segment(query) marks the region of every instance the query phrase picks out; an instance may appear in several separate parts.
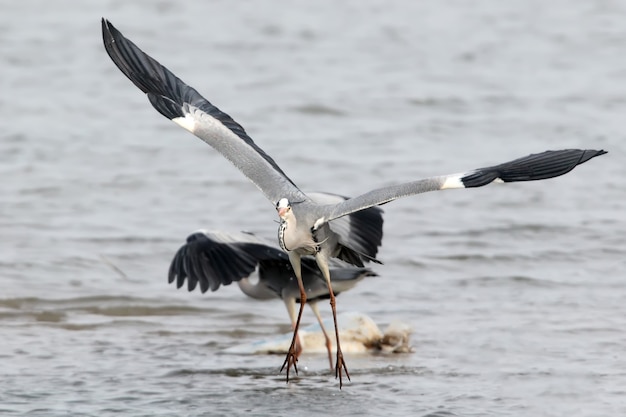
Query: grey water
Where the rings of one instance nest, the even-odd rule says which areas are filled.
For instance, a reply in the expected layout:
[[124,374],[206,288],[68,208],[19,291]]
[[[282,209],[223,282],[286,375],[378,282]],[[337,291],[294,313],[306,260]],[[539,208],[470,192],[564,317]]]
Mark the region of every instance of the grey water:
[[[178,2],[172,0],[87,2],[28,0],[2,3],[0,19],[0,416],[37,416],[384,415],[395,416],[618,416],[626,414],[626,186],[626,43],[626,4],[608,1],[433,1],[411,2],[356,1]],[[290,331],[282,302],[251,302],[234,285],[206,295],[177,289],[166,280],[169,261],[188,234],[200,228],[228,231],[246,230],[274,239],[277,215],[261,193],[219,154],[154,111],[146,99],[115,67],[101,46],[100,17],[107,17],[128,37],[235,119],[302,189],[354,195],[379,186],[490,165],[548,149],[593,148],[610,151],[562,177],[548,181],[426,194],[385,205],[385,235],[376,276],[337,298],[339,311],[361,311],[382,326],[397,320],[411,325],[414,354],[346,356],[352,380],[340,390],[322,355],[303,355],[299,377],[287,385],[279,369],[284,357],[224,355],[223,348]],[[315,320],[306,310],[305,324]]]

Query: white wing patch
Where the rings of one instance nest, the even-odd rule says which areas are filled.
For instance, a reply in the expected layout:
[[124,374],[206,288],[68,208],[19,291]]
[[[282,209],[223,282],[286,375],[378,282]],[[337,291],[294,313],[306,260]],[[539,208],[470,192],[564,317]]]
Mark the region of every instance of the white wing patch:
[[317,219],[314,224],[313,229],[314,230],[316,230],[322,225],[326,222],[325,217],[320,217],[322,218]]
[[186,130],[192,133],[194,133],[195,126],[196,122],[195,119],[191,113],[187,113],[184,118],[182,117],[173,118],[172,121],[174,122]]
[[443,184],[440,189],[442,190],[446,189],[450,189],[465,188],[465,187],[461,179],[464,175],[465,174],[456,174],[450,176],[446,178]]

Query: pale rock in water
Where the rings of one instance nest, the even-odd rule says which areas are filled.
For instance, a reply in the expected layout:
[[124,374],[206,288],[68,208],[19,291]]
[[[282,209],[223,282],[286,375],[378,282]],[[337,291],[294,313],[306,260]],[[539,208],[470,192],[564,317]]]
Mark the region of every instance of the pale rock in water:
[[[356,353],[381,352],[390,353],[410,353],[414,351],[408,342],[412,331],[409,325],[399,322],[390,323],[383,333],[370,317],[360,313],[350,312],[341,314],[338,321],[340,325],[340,340],[343,352]],[[278,354],[287,352],[291,343],[292,334],[290,333],[235,346],[225,349],[224,352],[235,354]],[[325,339],[319,324],[314,324],[299,330],[303,353],[326,353]],[[332,326],[331,320],[326,320],[324,326]]]

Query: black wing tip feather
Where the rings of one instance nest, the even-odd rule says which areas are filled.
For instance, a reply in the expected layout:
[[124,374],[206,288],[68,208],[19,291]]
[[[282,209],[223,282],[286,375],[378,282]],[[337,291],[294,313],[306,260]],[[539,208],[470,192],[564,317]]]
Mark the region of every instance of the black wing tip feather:
[[106,18],[102,17],[101,22],[103,38],[104,44],[107,51],[109,51],[113,43],[119,39],[124,37],[119,30]]
[[185,116],[185,104],[198,108],[220,121],[225,127],[251,146],[268,162],[292,184],[295,185],[270,156],[257,146],[248,135],[243,127],[230,116],[213,105],[196,90],[180,79],[171,71],[147,54],[115,28],[108,19],[102,18],[102,30],[104,46],[110,58],[125,76],[137,87],[147,95],[153,107],[161,114],[170,120]]
[[[143,92],[147,94],[148,90],[147,87],[142,84],[137,82],[133,77],[132,70],[128,64],[127,59],[123,56],[121,52],[124,51],[128,52],[127,42],[129,43],[138,49],[134,44],[125,38],[121,32],[106,19],[102,17],[102,33],[104,46],[107,53],[116,66]],[[123,49],[119,50],[121,46]]]
[[121,72],[138,88],[147,95],[154,108],[161,114],[171,120],[175,118],[184,116],[182,107],[185,101],[190,103],[203,99],[196,91],[189,87],[166,68],[152,58],[126,37],[106,19],[102,17],[102,34],[105,49],[111,59]]
[[595,157],[609,153],[607,152],[609,151],[601,150],[584,150],[580,160],[577,164],[581,164]]
[[465,188],[480,187],[488,184],[498,179],[504,182],[512,182],[531,181],[547,179],[560,176],[569,172],[579,165],[593,158],[608,153],[603,150],[593,150],[567,149],[566,150],[550,151],[534,154],[495,166],[478,169],[460,179]]
[[124,75],[137,87],[148,96],[150,102],[157,111],[169,119],[184,117],[184,108],[185,104],[201,109],[216,118],[229,129],[243,139],[251,142],[244,129],[228,115],[214,106],[192,87],[187,84],[166,67],[146,53],[134,43],[127,38],[106,19],[102,17],[102,29],[104,46],[111,59]]
[[112,32],[117,30],[110,22],[109,20],[103,17],[101,19],[101,24],[103,36],[103,40],[106,48],[110,43],[110,39],[111,41],[113,38]]
[[253,255],[242,249],[243,243],[226,243],[215,240],[201,232],[197,232],[188,236],[187,241],[176,253],[171,263],[168,274],[168,283],[176,281],[176,285],[179,290],[187,282],[187,291],[193,291],[199,284],[201,292],[204,293],[209,290],[216,291],[222,285],[228,285],[250,275],[256,268],[259,261]]

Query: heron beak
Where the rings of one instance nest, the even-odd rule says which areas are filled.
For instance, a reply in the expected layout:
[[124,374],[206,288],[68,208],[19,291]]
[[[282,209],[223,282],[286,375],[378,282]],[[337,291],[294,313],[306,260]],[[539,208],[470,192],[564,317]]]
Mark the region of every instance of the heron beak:
[[282,218],[286,213],[288,209],[287,207],[282,207],[277,209],[279,217]]

